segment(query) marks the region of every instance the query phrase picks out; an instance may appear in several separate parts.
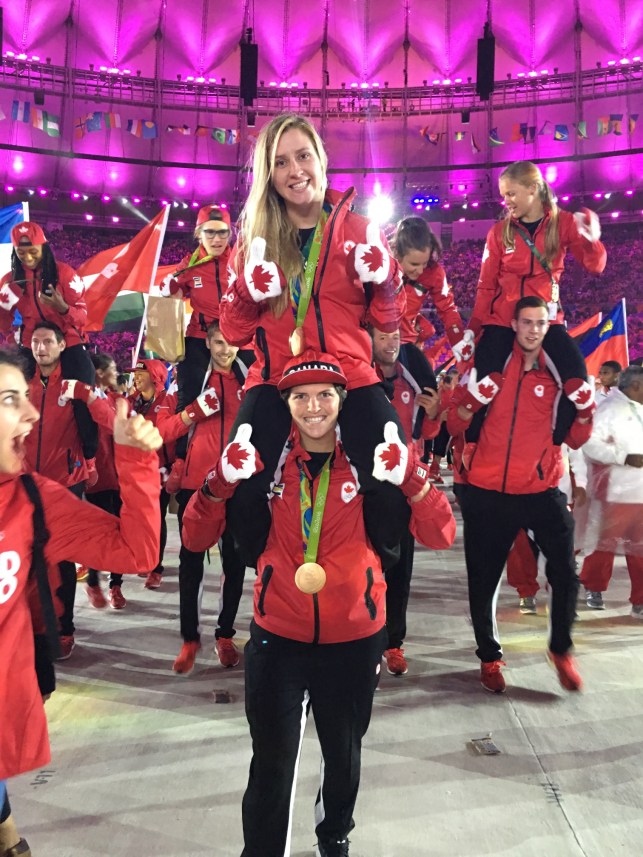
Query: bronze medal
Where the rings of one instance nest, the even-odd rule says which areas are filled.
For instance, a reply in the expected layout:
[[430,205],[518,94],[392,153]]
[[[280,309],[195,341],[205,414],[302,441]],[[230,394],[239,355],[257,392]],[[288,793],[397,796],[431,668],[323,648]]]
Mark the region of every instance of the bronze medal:
[[302,327],[296,327],[290,336],[289,339],[290,346],[293,356],[298,356],[304,351],[306,346],[305,337]]
[[324,568],[316,562],[304,562],[297,570],[295,574],[295,584],[299,590],[306,594],[314,594],[320,591],[326,585],[326,574]]

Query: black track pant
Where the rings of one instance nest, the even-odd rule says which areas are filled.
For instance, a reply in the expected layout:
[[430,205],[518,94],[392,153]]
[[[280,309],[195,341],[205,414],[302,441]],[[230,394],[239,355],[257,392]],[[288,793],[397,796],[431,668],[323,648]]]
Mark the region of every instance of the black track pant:
[[[121,504],[120,493],[116,490],[107,490],[91,493],[86,493],[85,498],[87,502],[100,508],[117,517],[120,515]],[[87,586],[95,586],[99,584],[98,572],[101,570],[92,568],[88,570]],[[109,583],[109,587],[121,586],[123,581],[123,574],[110,573]]]
[[564,654],[572,647],[571,630],[574,617],[578,585],[574,560],[574,521],[567,507],[565,495],[557,489],[550,489],[538,494],[512,495],[483,489],[468,485],[460,489],[459,498],[464,524],[464,542],[468,579],[470,609],[477,646],[476,653],[482,662],[491,662],[502,658],[502,652],[495,618],[497,595],[506,558],[520,528],[533,530],[535,540],[546,559],[546,575],[552,591],[550,650],[557,654]]
[[164,570],[163,561],[164,554],[167,541],[167,526],[166,517],[170,499],[170,495],[161,487],[159,498],[161,519],[160,528],[160,541],[159,562],[153,570],[162,575]]
[[[400,438],[405,442],[403,430],[396,412],[378,383],[350,391],[339,415],[342,442],[348,457],[358,473],[361,491],[364,495],[364,519],[369,539],[380,556],[384,570],[399,560],[399,542],[408,528],[410,509],[401,491],[390,483],[376,481],[372,475],[375,446],[382,442],[385,422],[392,421],[397,424]],[[250,389],[244,399],[231,432],[233,438],[240,423],[250,423],[253,427],[252,442],[258,450],[265,467],[263,471],[249,480],[241,482],[227,505],[226,514],[227,526],[239,547],[246,566],[256,567],[257,560],[265,548],[271,521],[267,499],[276,468],[291,427],[291,416],[274,385],[259,385]]]
[[[188,550],[182,543],[179,556],[180,631],[184,642],[200,642],[199,619],[204,571],[204,552],[195,552]],[[235,634],[234,626],[243,590],[245,567],[235,547],[234,539],[225,531],[219,541],[223,578],[220,599],[219,614],[215,638],[232,638]],[[177,494],[179,530],[181,534],[183,515],[187,504],[194,491],[190,490],[181,490]]]
[[[186,337],[185,344],[185,358],[177,364],[177,413],[181,411],[198,397],[202,390],[205,377],[209,367],[211,356],[205,339],[194,337]],[[188,437],[187,434],[177,440],[176,451],[176,457],[185,459],[187,451]]]
[[385,575],[386,583],[386,625],[388,636],[388,648],[400,648],[406,636],[406,619],[413,567],[415,539],[408,531],[401,542],[400,560],[395,566],[387,570]]
[[[575,378],[587,379],[587,372],[584,359],[577,345],[567,333],[564,325],[554,324],[549,329],[543,341],[543,349],[554,364],[563,384],[568,380]],[[492,372],[502,372],[507,359],[511,353],[515,334],[512,329],[494,325],[487,325],[475,349],[474,362],[479,380]],[[567,435],[576,416],[576,406],[561,392],[554,431],[554,443],[559,446]],[[466,441],[477,442],[480,432],[486,408],[482,408],[474,416],[466,433]]]
[[[65,561],[58,564],[61,583],[56,592],[63,609],[59,622],[61,636],[72,636],[75,630],[74,621],[74,604],[76,592],[77,579],[75,562]],[[79,483],[67,489],[81,499],[84,489],[84,483]]]
[[374,692],[378,683],[382,654],[386,644],[386,629],[364,639],[344,643],[317,645],[294,641],[265,632],[253,621],[250,638],[245,648],[245,702],[253,749],[248,785],[242,803],[244,842],[242,857],[285,857],[290,833],[298,764],[307,715],[312,708],[322,753],[321,784],[315,807],[315,830],[319,840],[343,840],[354,826],[353,816],[360,780],[361,744],[370,722]]

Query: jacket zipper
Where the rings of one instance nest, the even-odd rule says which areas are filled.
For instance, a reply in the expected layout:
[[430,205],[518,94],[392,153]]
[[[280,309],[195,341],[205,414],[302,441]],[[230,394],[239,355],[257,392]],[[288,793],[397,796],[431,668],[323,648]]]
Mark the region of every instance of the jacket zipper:
[[221,302],[222,294],[221,284],[220,280],[219,271],[219,260],[215,258],[215,277],[216,283],[219,302]]
[[265,616],[264,603],[267,590],[273,572],[273,568],[271,565],[267,565],[263,570],[261,576],[262,586],[257,607],[259,614],[263,617]]
[[513,432],[517,415],[520,391],[524,376],[524,371],[518,383],[514,404],[508,440],[507,454],[506,459],[501,492],[505,492],[510,457],[513,437]]
[[324,332],[323,323],[319,301],[319,293],[323,277],[328,260],[335,223],[341,209],[348,199],[348,192],[340,201],[337,205],[329,222],[328,231],[328,238],[321,267],[318,271],[316,279],[316,289],[314,286],[312,295],[317,325],[321,351],[326,352],[325,336]]
[[224,422],[225,402],[224,385],[222,376],[218,373],[218,378],[220,385],[220,412],[219,410],[220,418],[220,455],[222,455],[224,447]]
[[40,472],[40,463],[42,439],[44,420],[44,413],[48,378],[43,378],[41,382],[43,386],[43,391],[41,403],[39,424],[38,431],[38,439],[36,460],[36,464],[35,468],[36,472]]
[[366,568],[366,575],[367,585],[365,593],[365,604],[371,620],[375,620],[377,613],[377,608],[371,596],[371,592],[374,580],[373,579],[373,572],[371,567]]
[[268,381],[270,377],[270,358],[265,330],[264,328],[260,326],[256,330],[255,335],[257,346],[264,356],[264,367],[261,372],[262,381]]

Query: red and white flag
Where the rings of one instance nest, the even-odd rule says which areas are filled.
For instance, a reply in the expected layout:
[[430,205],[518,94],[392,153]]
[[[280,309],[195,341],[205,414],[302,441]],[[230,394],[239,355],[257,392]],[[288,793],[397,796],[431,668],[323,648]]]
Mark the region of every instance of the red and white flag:
[[77,273],[83,280],[86,289],[85,296],[88,312],[88,320],[84,328],[88,331],[97,331],[102,329],[105,318],[118,293],[125,290],[148,293],[154,281],[166,228],[169,210],[169,206],[165,206],[156,217],[152,220],[128,243],[100,252],[79,266]]

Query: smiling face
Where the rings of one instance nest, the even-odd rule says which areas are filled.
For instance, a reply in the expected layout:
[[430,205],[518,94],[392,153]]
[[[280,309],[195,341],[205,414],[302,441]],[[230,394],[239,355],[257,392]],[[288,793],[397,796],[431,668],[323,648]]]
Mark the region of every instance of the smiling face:
[[405,276],[409,279],[413,281],[417,280],[427,266],[430,259],[431,251],[429,247],[421,250],[415,249],[409,250],[399,261],[400,265]]
[[332,384],[321,383],[296,386],[291,389],[287,402],[292,418],[300,432],[302,445],[308,452],[331,452],[335,447],[335,431],[341,402],[338,392]]
[[499,182],[500,194],[504,201],[507,209],[514,219],[523,219],[529,223],[544,217],[544,210],[536,183],[525,185],[508,178],[502,178]]
[[[292,128],[281,135],[274,155],[271,179],[274,189],[284,201],[288,215],[293,224],[300,228],[315,224],[322,205],[325,188],[325,178],[320,159],[312,139],[303,131],[298,128]],[[311,224],[306,221],[315,218]]]
[[117,368],[115,362],[111,361],[105,369],[96,369],[96,382],[104,389],[117,390]]
[[230,345],[226,341],[220,331],[213,330],[206,336],[206,342],[208,346],[214,366],[218,369],[228,372],[238,353],[238,348]]
[[373,328],[373,355],[376,363],[383,368],[391,368],[395,366],[399,355],[400,347],[400,335],[399,330],[388,333]]
[[512,319],[512,326],[516,334],[516,342],[525,354],[536,356],[540,350],[544,338],[549,328],[548,313],[546,307],[526,307],[521,309],[517,319]]
[[23,373],[15,367],[7,364],[0,364],[0,474],[17,474],[24,469],[24,441],[38,419],[38,413],[28,399],[28,388]]
[[215,257],[219,256],[226,250],[230,236],[230,228],[224,221],[218,220],[208,220],[199,227],[199,239],[204,249],[208,255]]
[[16,247],[15,250],[17,256],[25,269],[35,270],[42,260],[43,253],[42,250],[42,245],[25,245]]

